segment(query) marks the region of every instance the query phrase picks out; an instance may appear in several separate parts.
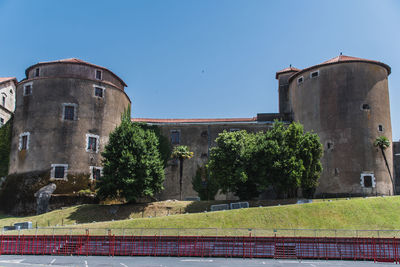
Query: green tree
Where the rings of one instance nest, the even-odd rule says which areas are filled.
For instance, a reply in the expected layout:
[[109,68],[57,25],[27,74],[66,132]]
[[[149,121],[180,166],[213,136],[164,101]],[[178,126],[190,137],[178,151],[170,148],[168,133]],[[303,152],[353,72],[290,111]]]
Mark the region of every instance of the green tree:
[[182,180],[183,172],[183,164],[185,159],[190,159],[193,157],[194,153],[190,151],[188,147],[186,146],[181,145],[174,147],[174,148],[172,152],[172,157],[179,160],[180,164],[180,178],[179,183],[180,187],[180,200],[182,200],[182,192],[183,178]]
[[139,126],[146,130],[150,130],[154,132],[157,137],[159,142],[159,146],[158,146],[163,162],[164,168],[168,167],[167,166],[168,160],[171,158],[172,148],[171,144],[168,138],[162,134],[160,128],[156,125],[151,125],[144,123],[138,123]]
[[388,138],[384,136],[381,136],[377,138],[376,139],[374,142],[374,146],[379,148],[381,152],[383,157],[389,174],[393,187],[393,194],[395,191],[394,189],[395,187],[392,175],[387,160],[385,153],[385,150],[390,147],[390,142]]
[[249,167],[252,163],[252,153],[256,145],[255,141],[256,141],[255,135],[242,130],[243,131],[230,132],[224,131],[217,136],[215,147],[211,148],[208,166],[210,173],[210,178],[214,180],[218,183],[219,187],[224,194],[232,192],[241,199],[250,199],[259,195],[259,190],[256,186],[254,176],[249,176]]
[[317,135],[312,133],[305,133],[301,124],[293,123],[289,125],[276,121],[268,132],[250,133],[243,131],[230,133],[226,132],[221,133],[216,140],[217,146],[212,148],[208,165],[211,177],[216,180],[223,193],[233,192],[242,199],[250,199],[258,196],[260,192],[270,188],[274,189],[278,197],[296,197],[298,188],[302,188],[305,196],[312,197],[322,170],[320,160],[322,153],[322,146]]
[[8,175],[8,171],[10,155],[11,143],[12,130],[12,126],[13,118],[11,118],[7,123],[0,128],[0,177],[2,177]]
[[158,149],[159,145],[157,136],[153,131],[144,129],[139,125],[130,121],[130,113],[126,112],[123,116],[121,124],[110,135],[108,144],[106,145],[105,150],[102,154],[103,158],[103,175],[101,179],[97,184],[98,192],[100,199],[120,197],[124,198],[128,202],[135,202],[142,197],[152,197],[163,189],[164,174],[163,163]]
[[198,166],[196,173],[192,180],[192,184],[193,188],[198,194],[201,200],[214,200],[217,193],[219,189],[215,179],[210,179],[209,175],[208,174],[207,166],[201,166],[203,167]]

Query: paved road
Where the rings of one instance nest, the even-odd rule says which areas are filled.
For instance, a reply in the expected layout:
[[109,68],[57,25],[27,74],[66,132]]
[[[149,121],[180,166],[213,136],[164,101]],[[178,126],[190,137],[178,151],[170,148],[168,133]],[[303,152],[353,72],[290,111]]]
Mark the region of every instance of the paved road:
[[38,267],[50,266],[59,267],[69,267],[73,266],[86,267],[104,267],[108,266],[123,267],[179,267],[187,266],[194,267],[201,267],[205,266],[210,267],[256,267],[260,266],[271,267],[323,267],[358,266],[362,267],[383,266],[394,266],[390,263],[359,262],[349,261],[328,261],[306,260],[302,261],[294,260],[249,259],[226,258],[200,258],[156,257],[111,257],[91,256],[87,257],[71,256],[14,256],[4,255],[0,257],[0,267],[21,267],[25,266]]

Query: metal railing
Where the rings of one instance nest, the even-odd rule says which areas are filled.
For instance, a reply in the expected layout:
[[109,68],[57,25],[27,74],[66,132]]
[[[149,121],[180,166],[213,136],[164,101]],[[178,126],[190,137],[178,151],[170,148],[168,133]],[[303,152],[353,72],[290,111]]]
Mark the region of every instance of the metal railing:
[[106,228],[58,227],[46,227],[42,228],[25,229],[6,231],[2,230],[1,235],[53,235],[84,235],[88,234],[93,235],[99,235],[134,236],[216,236],[220,237],[229,236],[242,236],[265,237],[277,236],[290,237],[362,237],[385,238],[400,238],[400,230],[357,230],[335,229],[266,229],[244,228],[114,228],[112,229]]
[[220,257],[265,258],[317,259],[367,260],[393,262],[399,262],[399,252],[400,238],[361,238],[307,237],[273,237],[235,236],[228,237],[210,236],[137,236],[133,235],[115,236],[109,231],[109,235],[93,236],[88,233],[83,235],[0,235],[0,255],[8,254],[19,255],[78,255],[87,256],[92,255],[115,256],[153,256]]

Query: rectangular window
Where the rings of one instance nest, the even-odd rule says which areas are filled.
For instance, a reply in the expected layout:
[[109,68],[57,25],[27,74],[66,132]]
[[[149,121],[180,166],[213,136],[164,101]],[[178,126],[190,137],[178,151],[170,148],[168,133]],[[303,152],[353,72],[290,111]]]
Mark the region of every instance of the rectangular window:
[[86,143],[87,141],[86,147],[86,151],[88,152],[92,152],[96,153],[98,152],[99,144],[99,137],[98,135],[88,134],[86,136],[87,138]]
[[374,188],[376,185],[375,176],[374,178],[374,173],[363,173],[361,174],[360,183],[363,188]]
[[35,77],[39,77],[39,72],[40,72],[39,68],[36,68],[35,71]]
[[63,103],[62,106],[63,106],[62,115],[62,119],[65,120],[76,120],[77,118],[77,114],[76,110],[77,108],[77,104],[71,103]]
[[51,178],[58,179],[66,179],[67,175],[68,165],[66,164],[52,164],[51,167]]
[[174,144],[180,144],[180,131],[176,130],[172,130],[171,133],[171,143]]
[[317,71],[311,72],[310,74],[310,78],[315,78],[319,76],[319,70]]
[[0,118],[0,126],[1,128],[4,124],[4,118]]
[[24,132],[19,135],[19,149],[20,151],[24,150],[28,150],[29,149],[29,145],[30,133],[28,132]]
[[100,70],[96,70],[96,76],[95,74],[96,79],[101,80],[102,78],[102,71]]
[[303,83],[304,78],[303,77],[302,75],[301,78],[300,76],[297,80],[298,85],[299,84]]
[[74,110],[75,110],[74,106],[65,106],[64,111],[64,120],[74,120]]
[[99,87],[95,86],[94,89],[95,90],[94,93],[96,97],[100,97],[102,98],[104,94],[104,88]]
[[32,93],[32,84],[26,84],[25,86],[24,84],[24,89],[23,94],[24,96],[31,95]]
[[5,102],[6,98],[5,96],[2,96],[2,106],[5,106]]
[[95,180],[100,180],[102,175],[102,167],[90,166],[91,171],[91,175],[90,179]]

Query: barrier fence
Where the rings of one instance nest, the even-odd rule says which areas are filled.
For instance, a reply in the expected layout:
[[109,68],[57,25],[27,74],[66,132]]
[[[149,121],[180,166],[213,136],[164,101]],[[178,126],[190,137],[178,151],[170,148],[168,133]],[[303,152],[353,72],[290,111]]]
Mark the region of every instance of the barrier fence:
[[86,235],[88,232],[91,235],[108,235],[110,234],[118,236],[168,236],[217,236],[221,237],[228,236],[247,236],[260,237],[271,236],[294,237],[369,237],[380,238],[384,237],[389,238],[400,238],[400,230],[360,230],[338,229],[266,229],[244,228],[115,228],[111,229],[105,228],[83,228],[75,226],[76,227],[51,227],[3,231],[0,231],[0,234],[5,235]]
[[363,238],[305,237],[273,237],[235,236],[228,237],[212,236],[118,236],[112,235],[94,236],[88,234],[80,235],[0,235],[0,255],[8,254],[27,255],[75,255],[90,256],[94,255],[115,256],[164,256],[215,257],[269,258],[313,259],[369,260],[373,261],[399,262],[399,238]]

